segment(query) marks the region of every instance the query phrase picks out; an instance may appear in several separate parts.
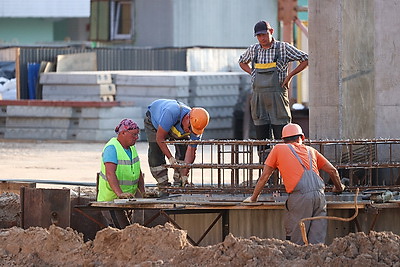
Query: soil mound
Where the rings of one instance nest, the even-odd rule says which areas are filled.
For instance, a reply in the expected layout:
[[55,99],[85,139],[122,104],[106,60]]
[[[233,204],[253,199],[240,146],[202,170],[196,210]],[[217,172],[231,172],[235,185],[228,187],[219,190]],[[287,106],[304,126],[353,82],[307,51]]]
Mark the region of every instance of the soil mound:
[[36,227],[25,230],[17,227],[0,230],[0,266],[400,266],[400,237],[390,232],[352,233],[345,237],[335,239],[331,246],[321,245],[298,246],[288,241],[273,239],[263,239],[252,237],[248,239],[235,237],[231,234],[221,243],[205,247],[194,247],[186,241],[186,232],[175,228],[168,222],[166,225],[149,228],[134,224],[122,230],[111,228],[106,228],[98,232],[94,241],[84,242],[82,235],[71,229],[65,229],[53,226],[48,229]]

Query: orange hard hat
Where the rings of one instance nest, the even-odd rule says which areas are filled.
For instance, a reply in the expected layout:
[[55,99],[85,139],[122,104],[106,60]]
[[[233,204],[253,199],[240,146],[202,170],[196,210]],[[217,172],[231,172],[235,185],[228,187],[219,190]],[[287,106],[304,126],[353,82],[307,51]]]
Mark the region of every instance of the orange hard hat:
[[285,125],[282,130],[282,138],[293,137],[291,136],[301,135],[304,140],[304,134],[300,125],[294,123],[290,123],[286,125]]
[[190,119],[191,131],[197,135],[201,135],[204,131],[205,127],[208,125],[209,121],[209,113],[203,108],[192,108],[189,114]]

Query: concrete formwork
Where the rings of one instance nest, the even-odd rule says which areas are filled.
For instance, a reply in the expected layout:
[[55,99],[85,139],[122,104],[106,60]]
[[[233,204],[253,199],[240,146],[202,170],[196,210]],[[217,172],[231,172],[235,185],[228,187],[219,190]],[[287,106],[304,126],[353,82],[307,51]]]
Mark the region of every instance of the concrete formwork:
[[329,1],[309,1],[309,36],[310,66],[309,70],[310,86],[310,138],[314,139],[333,138],[339,139],[354,138],[392,138],[398,136],[399,128],[398,105],[400,96],[396,92],[398,82],[400,78],[391,71],[395,69],[400,60],[395,51],[396,47],[400,42],[400,38],[395,31],[400,22],[398,1],[362,0],[333,0]]

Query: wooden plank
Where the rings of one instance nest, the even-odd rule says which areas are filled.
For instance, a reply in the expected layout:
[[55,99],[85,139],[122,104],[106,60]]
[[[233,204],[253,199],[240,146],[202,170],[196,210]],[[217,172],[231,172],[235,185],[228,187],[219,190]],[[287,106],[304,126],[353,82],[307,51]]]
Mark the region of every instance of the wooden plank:
[[70,189],[53,189],[31,188],[22,187],[21,190],[21,194],[22,226],[25,229],[37,226],[46,228],[53,224],[63,228],[70,227],[71,208],[70,199]]
[[28,182],[15,182],[1,181],[0,184],[0,194],[7,192],[16,193],[16,194],[20,194],[20,189],[21,187],[36,188],[36,183]]

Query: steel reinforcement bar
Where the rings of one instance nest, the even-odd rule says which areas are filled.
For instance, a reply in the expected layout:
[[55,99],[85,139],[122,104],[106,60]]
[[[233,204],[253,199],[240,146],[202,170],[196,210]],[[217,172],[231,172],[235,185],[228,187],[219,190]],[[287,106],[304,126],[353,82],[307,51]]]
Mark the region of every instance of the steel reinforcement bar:
[[[166,141],[167,145],[190,144],[197,144],[197,156],[194,164],[185,164],[165,165],[171,168],[191,168],[189,184],[202,192],[201,188],[237,188],[252,188],[255,184],[263,169],[263,162],[266,155],[261,153],[267,151],[275,145],[283,141],[270,140],[202,140],[200,141]],[[323,154],[339,171],[342,179],[348,186],[361,186],[365,187],[378,186],[394,186],[400,184],[400,139],[362,139],[358,140],[305,140],[304,143],[313,147]],[[267,188],[276,189],[282,188],[282,181],[278,173],[275,173],[270,180]],[[325,173],[321,173],[328,187],[331,183]]]

